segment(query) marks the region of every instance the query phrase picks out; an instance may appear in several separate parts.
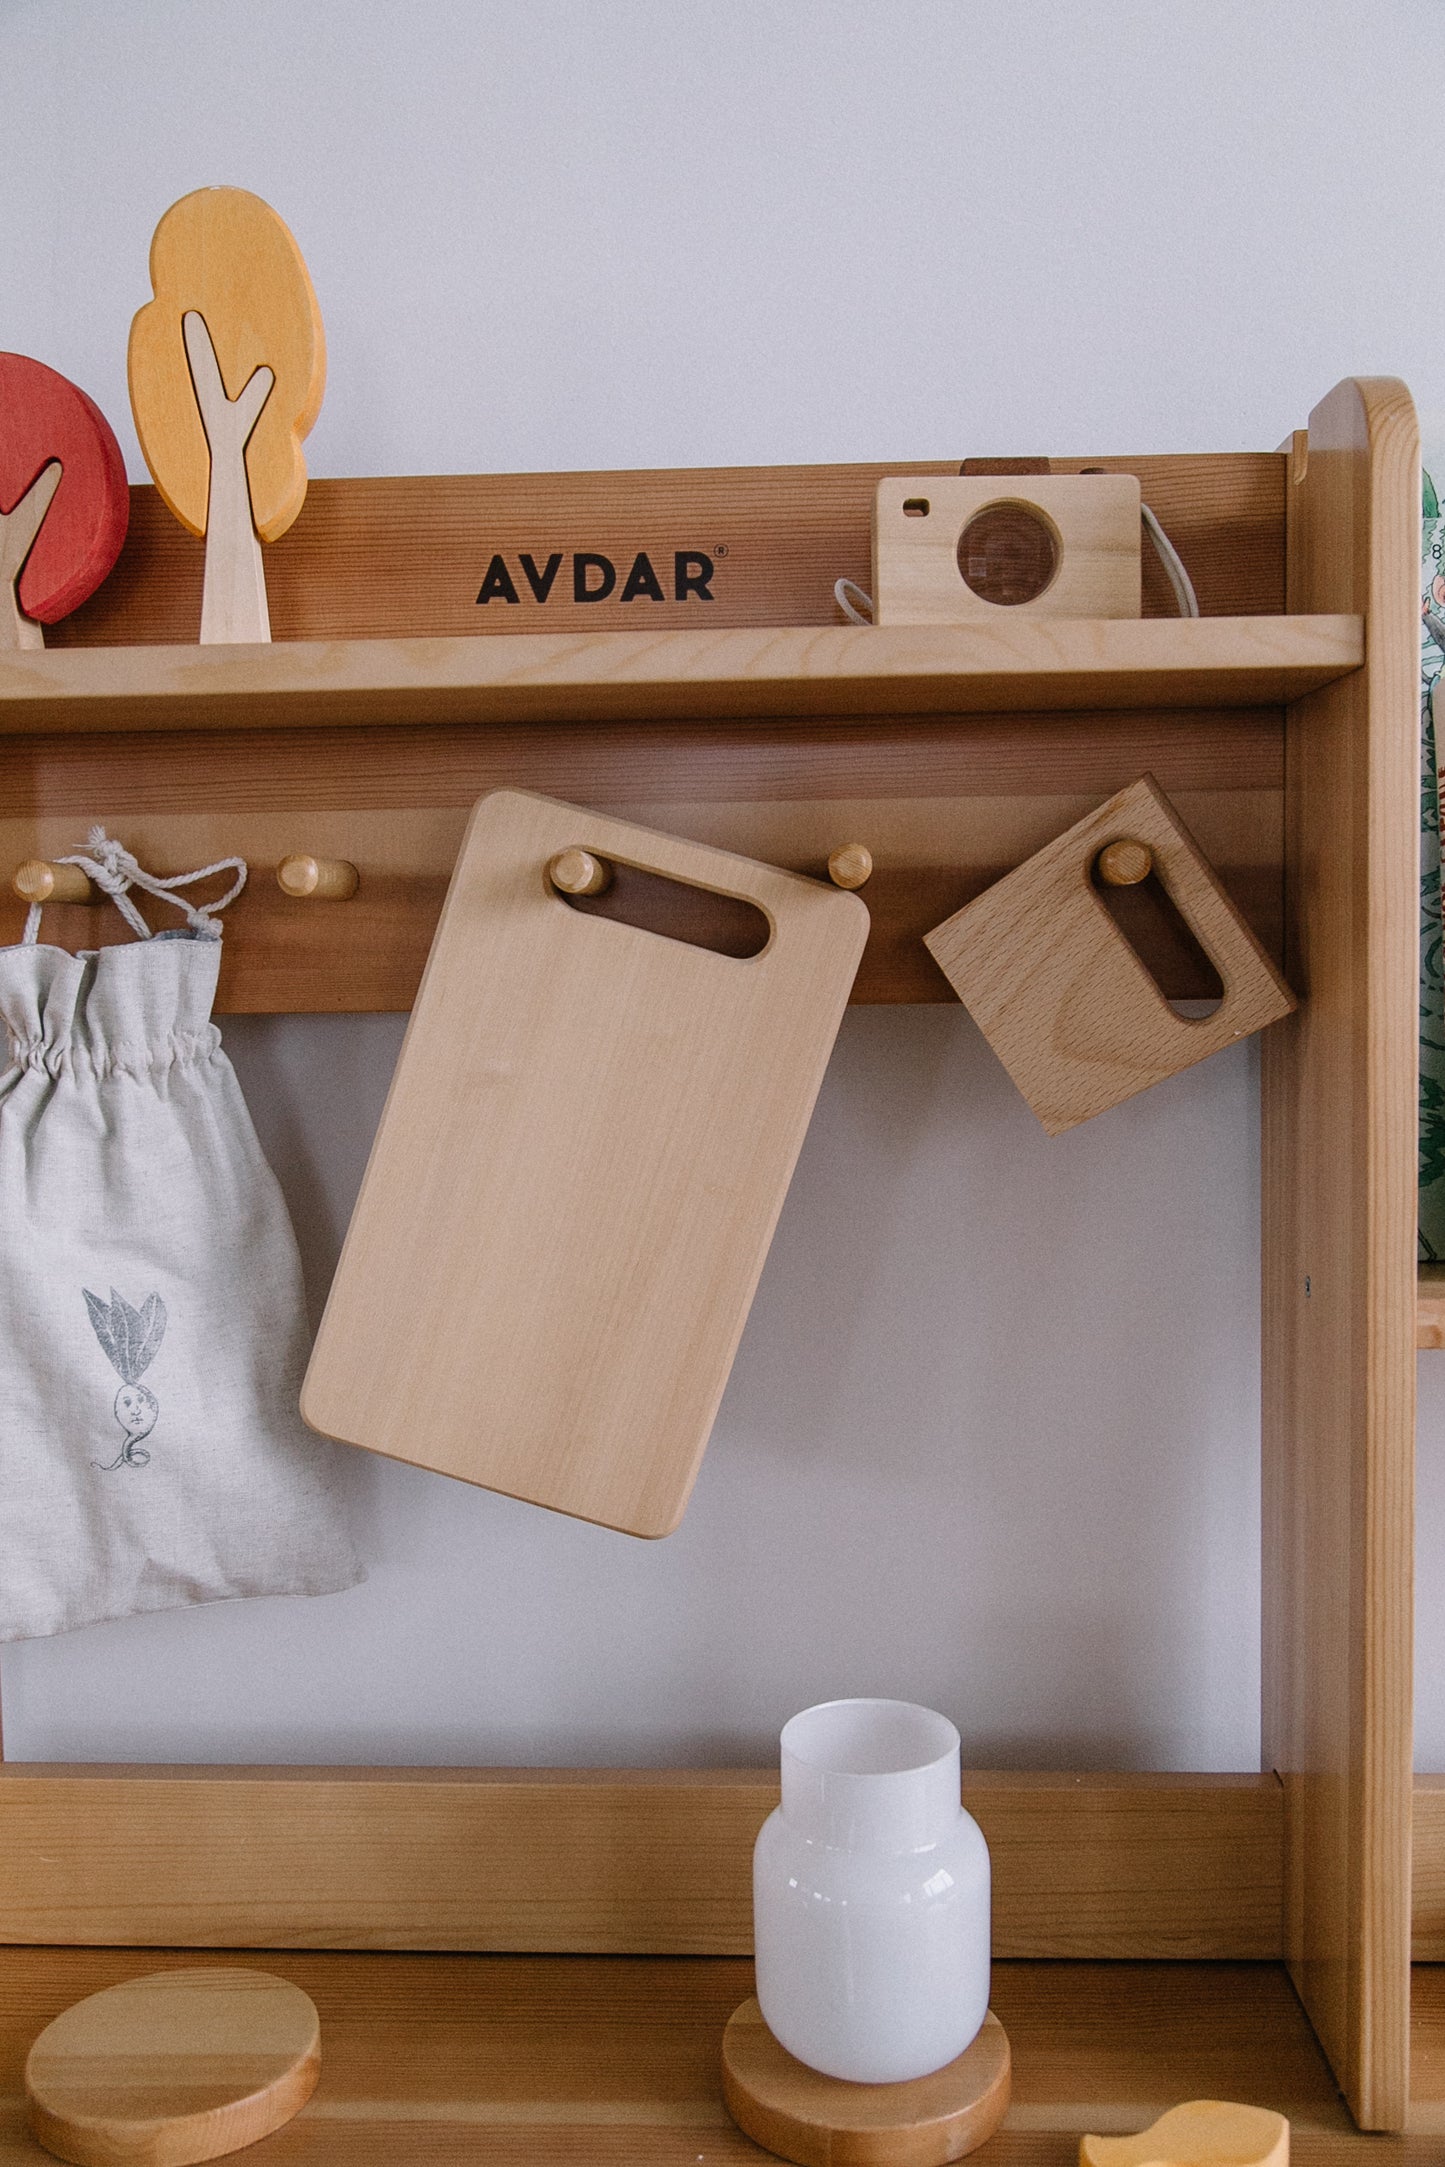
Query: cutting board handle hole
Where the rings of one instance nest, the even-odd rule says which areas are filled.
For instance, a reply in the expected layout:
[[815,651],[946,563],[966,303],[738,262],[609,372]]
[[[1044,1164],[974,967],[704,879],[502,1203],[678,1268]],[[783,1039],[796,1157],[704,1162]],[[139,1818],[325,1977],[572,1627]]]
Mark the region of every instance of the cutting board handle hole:
[[[1170,1005],[1193,1020],[1200,1019],[1199,1003],[1209,1003],[1210,1014],[1223,1002],[1224,986],[1218,971],[1155,869],[1142,881],[1123,887],[1105,884],[1094,869],[1091,875],[1093,888],[1120,933]],[[1174,989],[1164,996],[1164,986]]]
[[690,883],[624,864],[610,858],[613,874],[611,885],[598,895],[566,895],[552,888],[557,900],[581,914],[608,919],[691,946],[735,959],[756,957],[767,945],[772,933],[769,919],[758,906],[740,897],[723,895]]

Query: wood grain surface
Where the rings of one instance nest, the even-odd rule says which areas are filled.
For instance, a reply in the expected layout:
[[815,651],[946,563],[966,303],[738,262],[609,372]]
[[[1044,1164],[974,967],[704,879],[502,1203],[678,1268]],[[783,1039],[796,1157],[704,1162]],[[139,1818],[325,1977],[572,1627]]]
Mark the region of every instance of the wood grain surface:
[[1080,2167],[1289,2167],[1289,2121],[1275,2110],[1240,2103],[1215,2100],[1193,2100],[1172,2108],[1141,2132],[1120,2138],[1089,2134],[1081,2140]]
[[[890,473],[957,474],[957,459],[831,466],[312,480],[300,516],[266,554],[272,635],[277,641],[615,630],[688,626],[832,626],[841,623],[832,588],[839,575],[869,585],[873,496],[878,480]],[[1284,607],[1284,457],[1265,453],[1055,459],[1055,473],[1090,465],[1133,474],[1187,563],[1205,616],[1277,615]],[[86,607],[65,620],[58,645],[160,644],[194,640],[200,613],[203,545],[178,525],[152,487],[132,490],[130,534],[115,573]],[[598,601],[575,600],[572,557],[580,552],[605,556],[621,571],[613,591]],[[676,596],[677,553],[711,561],[710,600]],[[1144,615],[1174,617],[1178,606],[1150,551],[1144,566]],[[657,568],[664,599],[621,599],[639,551]],[[494,555],[507,565],[519,601],[477,601]],[[541,603],[520,560],[525,551],[544,585],[552,556],[561,559]]]
[[[497,791],[478,803],[466,834],[301,1391],[302,1417],[323,1434],[639,1536],[662,1537],[682,1519],[867,936],[862,900],[832,886],[532,794]],[[744,959],[573,908],[548,886],[546,867],[566,848],[583,848],[613,864],[752,906],[765,947]]]
[[1417,1278],[1417,1348],[1421,1350],[1438,1350],[1445,1347],[1445,1266],[1419,1266]]
[[17,597],[20,577],[58,489],[63,474],[59,460],[50,460],[9,510],[0,515],[0,651],[32,653],[44,651],[43,626],[24,612]]
[[1405,388],[1384,378],[1340,385],[1312,414],[1301,480],[1292,484],[1289,541],[1291,606],[1365,611],[1368,655],[1365,671],[1292,707],[1286,752],[1287,976],[1302,1005],[1263,1040],[1264,1754],[1287,1784],[1287,1943],[1294,1977],[1362,2127],[1399,2129],[1408,2090],[1417,1163],[1416,1136],[1418,953],[1418,433]]
[[687,720],[970,713],[1172,706],[1178,708],[1278,703],[1358,670],[1363,650],[1356,616],[1129,621],[1016,618],[964,626],[749,628],[475,638],[354,640],[250,646],[129,648],[106,654],[66,648],[0,656],[0,732],[204,729],[243,730],[410,722],[488,724],[527,721]]
[[[1168,800],[1148,775],[1112,798],[926,936],[926,944],[1049,1135],[1059,1134],[1277,1020],[1294,1007],[1293,997]],[[1146,843],[1170,897],[1220,974],[1223,996],[1213,1013],[1196,1019],[1177,1015],[1094,889],[1094,861],[1123,837]]]
[[[767,2159],[729,2120],[721,2095],[720,2042],[729,2014],[752,1990],[751,1966],[740,1960],[530,1959],[278,1953],[265,1961],[315,2001],[325,2037],[325,2063],[318,2090],[297,2119],[255,2151],[256,2167],[395,2167],[415,2161],[439,2167],[696,2167],[737,2167]],[[1445,1983],[1432,1969],[1417,1974],[1415,2034],[1420,2082],[1411,2112],[1422,2133],[1382,2143],[1356,2133],[1282,1968],[1276,1965],[1101,1964],[997,1964],[991,2001],[1012,2042],[1013,2104],[985,2157],[1006,2167],[1075,2167],[1082,2132],[1136,2132],[1183,2096],[1238,2098],[1279,2110],[1291,2120],[1293,2167],[1439,2167],[1439,2106],[1445,2099]],[[44,2022],[82,1995],[155,1967],[154,1951],[12,1950],[0,1974],[0,2150],[19,2167],[43,2167],[46,2157],[25,2130],[21,2075],[26,2051]],[[209,1965],[210,1957],[172,1952],[167,1963]]]
[[1414,1777],[1412,1801],[1412,1955],[1417,1963],[1445,1963],[1445,1774],[1425,1774]]
[[182,326],[192,391],[209,451],[209,487],[206,505],[206,554],[199,639],[201,644],[269,642],[270,630],[261,544],[254,519],[246,463],[246,448],[275,387],[274,371],[258,366],[234,397],[228,396],[204,317],[194,307],[183,312]]
[[31,2129],[48,2150],[83,2167],[185,2167],[250,2146],[287,2123],[312,2095],[320,2072],[320,2036],[316,2005],[290,1980],[248,1968],[187,1966],[116,1983],[87,1996],[50,2020],[30,2050],[24,2070]]
[[[778,1797],[776,1775],[761,1771],[664,1772],[38,1767],[0,1765],[0,1941],[686,1953],[750,1952],[752,1845]],[[991,1847],[995,1952],[1003,1956],[1276,1957],[1281,1951],[1282,1790],[1274,1777],[972,1773],[962,1794]]]
[[[935,481],[925,491],[897,476],[877,484],[871,585],[876,625],[948,624],[1023,614],[1080,618],[1139,618],[1141,605],[1141,533],[1138,480],[1126,475],[1040,477],[1001,485],[998,480],[967,478]],[[1056,558],[1053,575],[1039,594],[1014,606],[995,604],[973,590],[962,573],[964,538],[971,519],[1000,504],[1040,512]]]
[[729,2018],[722,2041],[722,2092],[729,2112],[740,2128],[768,2151],[807,2167],[943,2167],[977,2149],[1000,2126],[1010,2098],[1010,2057],[1007,2035],[992,2010],[966,2050],[944,2067],[911,2082],[882,2084],[848,2082],[824,2076],[796,2060],[771,2034],[756,1997],[749,1997]]
[[[1307,1447],[1274,1454],[1266,1469],[1267,1556],[1283,1564],[1266,1577],[1267,1721],[1290,1780],[1295,1939],[1302,1983],[1361,2110],[1379,2116],[1400,2110],[1404,2064],[1399,1911],[1401,1872],[1397,1709],[1400,1703],[1398,1562],[1410,1547],[1399,1509],[1399,1375],[1392,1333],[1415,1328],[1413,1267],[1407,1301],[1386,1290],[1377,1247],[1362,1274],[1354,1271],[1366,1225],[1385,1226],[1369,1201],[1394,1185],[1406,1155],[1377,1086],[1397,1056],[1393,989],[1360,1028],[1352,974],[1382,939],[1393,955],[1399,893],[1378,893],[1374,873],[1392,850],[1402,894],[1414,846],[1397,848],[1395,789],[1374,787],[1402,749],[1359,736],[1360,695],[1367,679],[1371,712],[1382,713],[1398,691],[1393,620],[1379,610],[1383,594],[1413,594],[1413,483],[1387,400],[1332,435],[1352,395],[1347,386],[1318,414],[1311,446],[1251,460],[1088,461],[1134,473],[1188,563],[1207,617],[1273,614],[1285,608],[1283,519],[1287,471],[1304,472],[1288,492],[1295,531],[1295,604],[1313,611],[1370,612],[1370,663],[1336,705],[1328,691],[1296,705],[1290,756],[1296,818],[1291,850],[1315,951],[1321,1045],[1349,1050],[1294,1069],[1266,1118],[1331,1147],[1289,1171],[1296,1192],[1317,1181],[1328,1190],[1328,1254],[1346,1260],[1351,1294],[1331,1291],[1329,1331],[1305,1345],[1289,1303],[1299,1300],[1300,1228],[1288,1213],[1316,1209],[1290,1202],[1285,1224],[1267,1223],[1266,1299],[1277,1322],[1290,1315],[1274,1408],[1285,1407]],[[919,668],[916,652],[892,675],[856,678],[830,649],[818,682],[773,695],[766,660],[739,675],[738,656],[704,648],[687,674],[634,661],[599,695],[594,654],[591,681],[570,685],[567,654],[550,643],[537,683],[505,653],[487,666],[480,695],[472,656],[419,682],[398,651],[309,685],[272,650],[254,670],[249,656],[225,658],[231,677],[194,678],[195,656],[154,658],[96,657],[97,674],[60,680],[56,667],[88,660],[63,650],[113,642],[130,647],[193,639],[200,602],[200,546],[178,530],[150,491],[136,492],[130,540],[111,581],[57,631],[57,651],[29,658],[31,679],[0,678],[0,701],[28,737],[0,742],[0,765],[15,818],[87,812],[101,778],[118,779],[133,760],[133,782],[119,783],[122,802],[182,810],[337,813],[362,802],[377,810],[455,807],[478,793],[458,784],[479,762],[517,763],[507,781],[591,802],[593,791],[549,779],[568,764],[603,787],[652,763],[641,797],[708,808],[765,801],[767,776],[798,800],[827,803],[848,825],[829,842],[873,839],[855,817],[857,804],[902,794],[909,774],[929,778],[908,788],[916,797],[1041,798],[1080,788],[1096,801],[1149,767],[1171,793],[1183,786],[1153,752],[1108,770],[1126,739],[1137,749],[1140,734],[1168,738],[1168,756],[1212,794],[1246,787],[1224,781],[1223,740],[1198,713],[1232,682],[1245,703],[1299,694],[1301,668],[1339,670],[1357,663],[1361,649],[1354,625],[1286,633],[1287,659],[1254,643],[1247,665],[1230,630],[1222,654],[1197,642],[1181,659],[1176,626],[1124,626],[1134,639],[1160,632],[1175,664],[1151,684],[1144,650],[1134,644],[1123,675],[1098,648],[1084,670],[1041,671],[1038,647],[1001,669]],[[350,641],[429,634],[446,641],[499,622],[561,634],[625,631],[641,609],[656,626],[832,626],[832,581],[841,573],[867,581],[868,505],[879,473],[908,466],[896,459],[888,467],[786,475],[535,477],[317,484],[291,532],[273,551],[273,626],[279,638]],[[301,1778],[300,1804],[273,1840],[260,1832],[274,1823],[273,1774],[254,1780],[228,1771],[207,1779],[216,1789],[176,1798],[169,1787],[190,1777],[22,1776],[20,1790],[0,1782],[0,1812],[19,1841],[0,1846],[5,1921],[32,1921],[31,1931],[106,1929],[117,1939],[155,1931],[161,1918],[176,1918],[185,1937],[209,1941],[212,1917],[242,1939],[263,1920],[280,1917],[312,1938],[325,1938],[324,1913],[355,1921],[367,1903],[392,1935],[409,1919],[445,1914],[453,1932],[464,1918],[497,1917],[485,1876],[447,1911],[458,1852],[416,1837],[419,1813],[437,1790],[455,1788],[428,1774],[399,1811],[357,1806],[374,1788],[367,1778],[337,1804],[337,1773]],[[620,565],[640,549],[694,551],[712,560],[711,604],[689,595],[622,602],[623,577],[602,601],[578,601],[562,564],[545,604],[522,582],[518,605],[475,600],[492,555],[547,563],[550,552],[608,554]],[[1134,1828],[1120,1852],[1091,1839],[1078,1871],[1090,1873],[1095,1930],[1125,1943],[1141,1917],[1163,1915],[1179,1936],[1217,1934],[1221,1900],[1211,1882],[1225,1847],[1189,1853],[1189,1873],[1174,1881],[1166,1869],[1159,1901],[1136,1906],[1133,1860],[1156,1839]],[[1010,1911],[1045,1933],[1073,1931],[1075,1849],[1056,1827],[1025,1863]],[[1408,535],[1409,575],[1380,557],[1359,476],[1374,440],[1376,474]],[[1278,792],[1278,719],[1263,706],[1251,720],[1221,709],[1219,725],[1254,747],[1238,774],[1275,763],[1265,793]],[[1226,2054],[1210,2076],[1195,2077],[1203,2052],[1172,2067],[1155,2109],[1189,2091],[1244,2097]],[[597,1865],[603,1892],[592,1921],[602,1946],[616,1947],[637,1889],[623,1870],[615,1902],[605,1895],[612,1853],[604,1849]],[[1238,1989],[1229,2005],[1195,2012],[1194,2045],[1224,2037],[1236,2010],[1259,2029],[1260,2010]],[[1278,1841],[1265,1846],[1273,1899],[1254,1881],[1240,1902],[1255,1931],[1263,1917],[1278,1920]],[[1310,532],[1327,515],[1335,535],[1353,537],[1326,577],[1314,575]],[[302,938],[296,973],[273,972],[270,990],[321,984],[324,958]],[[361,908],[367,892],[366,864],[340,839],[300,834],[287,847],[348,857],[362,863],[363,891],[337,912]],[[1389,1589],[1384,1631],[1371,1633],[1372,1658],[1361,1667],[1356,1621],[1374,1609],[1380,1587]],[[970,720],[944,710],[966,696],[1015,702],[1011,714]],[[1174,606],[1158,568],[1145,562],[1145,618],[1169,614]],[[1337,812],[1317,827],[1330,841],[1323,855],[1307,850],[1312,830],[1297,823],[1306,800]],[[692,531],[694,515],[731,509],[737,524],[708,538]],[[876,925],[888,921],[886,862],[868,891]],[[535,1915],[556,1926],[555,1894],[532,1881]],[[768,713],[780,697],[818,703],[812,715]],[[1338,453],[1351,478],[1339,487],[1315,456]],[[343,2154],[392,2158],[385,2133]],[[1164,710],[1187,697],[1196,708],[1173,732]],[[1063,2161],[1077,2141],[1053,2130],[1047,2157]],[[938,877],[922,853],[908,860],[908,880]],[[1136,714],[1101,715],[1103,701],[1138,700]],[[967,888],[941,899],[930,923],[967,900]],[[1327,1756],[1308,1760],[1314,1709]],[[1049,2018],[1057,2040],[1068,2032],[1069,2017],[1056,2003]],[[1336,964],[1327,966],[1319,942],[1340,935]],[[1090,1990],[1113,2010],[1109,1980],[1094,1978]],[[1156,1800],[1144,1818],[1152,1832],[1168,1821]],[[1041,703],[1077,702],[1071,713],[1040,714]],[[587,703],[587,721],[568,721],[571,699]],[[1381,1904],[1395,1907],[1393,1924],[1376,1934]],[[1205,844],[1230,881],[1230,854]],[[245,947],[237,942],[233,967],[244,985]],[[404,1830],[419,1855],[415,1871],[401,1844]],[[1319,2143],[1349,2144],[1342,2124]],[[1312,1372],[1302,1386],[1289,1346]],[[894,969],[881,975],[891,989],[909,982]],[[263,720],[256,690],[276,695]],[[438,2141],[466,2150],[466,2130]],[[315,1876],[312,1887],[293,1885],[298,1868]],[[1204,825],[1192,809],[1186,817],[1204,842]],[[1314,1921],[1307,1944],[1297,1931],[1304,1918]],[[659,1901],[649,1923],[674,1914]],[[1073,2128],[1108,2125],[1095,2114]],[[1285,1190],[1267,1181],[1275,1207]],[[1001,2008],[1018,2048],[1017,2026]],[[312,905],[285,905],[303,917]],[[1282,1705],[1294,1729],[1276,1719]],[[1340,1168],[1364,1169],[1342,1181]]]

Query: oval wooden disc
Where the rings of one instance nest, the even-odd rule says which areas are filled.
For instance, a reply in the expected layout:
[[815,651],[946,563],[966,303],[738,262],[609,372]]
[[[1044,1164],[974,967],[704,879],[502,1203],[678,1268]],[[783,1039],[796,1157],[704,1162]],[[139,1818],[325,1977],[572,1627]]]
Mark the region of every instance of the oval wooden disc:
[[1007,2034],[991,2010],[974,2042],[956,2060],[926,2077],[899,2084],[857,2084],[816,2073],[788,2054],[767,2028],[756,1998],[741,2005],[728,2022],[723,2041],[723,2090],[728,2109],[741,2129],[764,2147],[805,2167],[940,2167],[971,2152],[995,2131],[1008,2108],[1011,2090],[1011,2058]]
[[72,2006],[49,2024],[32,2046],[25,2070],[31,2129],[48,2150],[82,2167],[185,2167],[250,2145],[294,2117],[316,2086],[320,2067],[319,2019],[312,2000],[295,1985],[263,1972],[230,1967],[185,1969],[152,1974],[103,1990]]

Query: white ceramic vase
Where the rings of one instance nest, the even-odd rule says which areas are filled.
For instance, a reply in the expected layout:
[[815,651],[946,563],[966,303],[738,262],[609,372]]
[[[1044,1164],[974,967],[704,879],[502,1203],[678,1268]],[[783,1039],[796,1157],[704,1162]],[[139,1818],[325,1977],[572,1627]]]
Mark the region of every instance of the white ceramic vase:
[[870,2083],[906,2082],[945,2066],[971,2044],[987,2013],[990,1972],[990,1865],[983,1834],[960,1804],[960,1734],[944,1716],[906,1702],[860,1698],[823,1704],[796,1715],[781,1732],[782,1801],[761,1830],[754,1853],[754,1919],[758,2000],[771,2033],[796,2059],[829,2076]]

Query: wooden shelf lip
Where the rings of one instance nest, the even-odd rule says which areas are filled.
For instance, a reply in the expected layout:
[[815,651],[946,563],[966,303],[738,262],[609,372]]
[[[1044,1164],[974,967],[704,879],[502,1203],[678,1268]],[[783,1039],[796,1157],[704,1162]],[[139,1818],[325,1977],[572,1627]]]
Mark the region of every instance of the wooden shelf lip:
[[1416,1345],[1419,1350],[1437,1350],[1445,1348],[1445,1266],[1421,1266],[1418,1272]]
[[1108,620],[1045,619],[963,628],[783,627],[707,631],[280,642],[270,646],[73,647],[6,656],[0,666],[0,733],[554,721],[683,720],[1137,708],[1191,709],[1274,704],[1299,697],[1362,666],[1364,646],[1359,616],[1279,616],[1239,618]]

